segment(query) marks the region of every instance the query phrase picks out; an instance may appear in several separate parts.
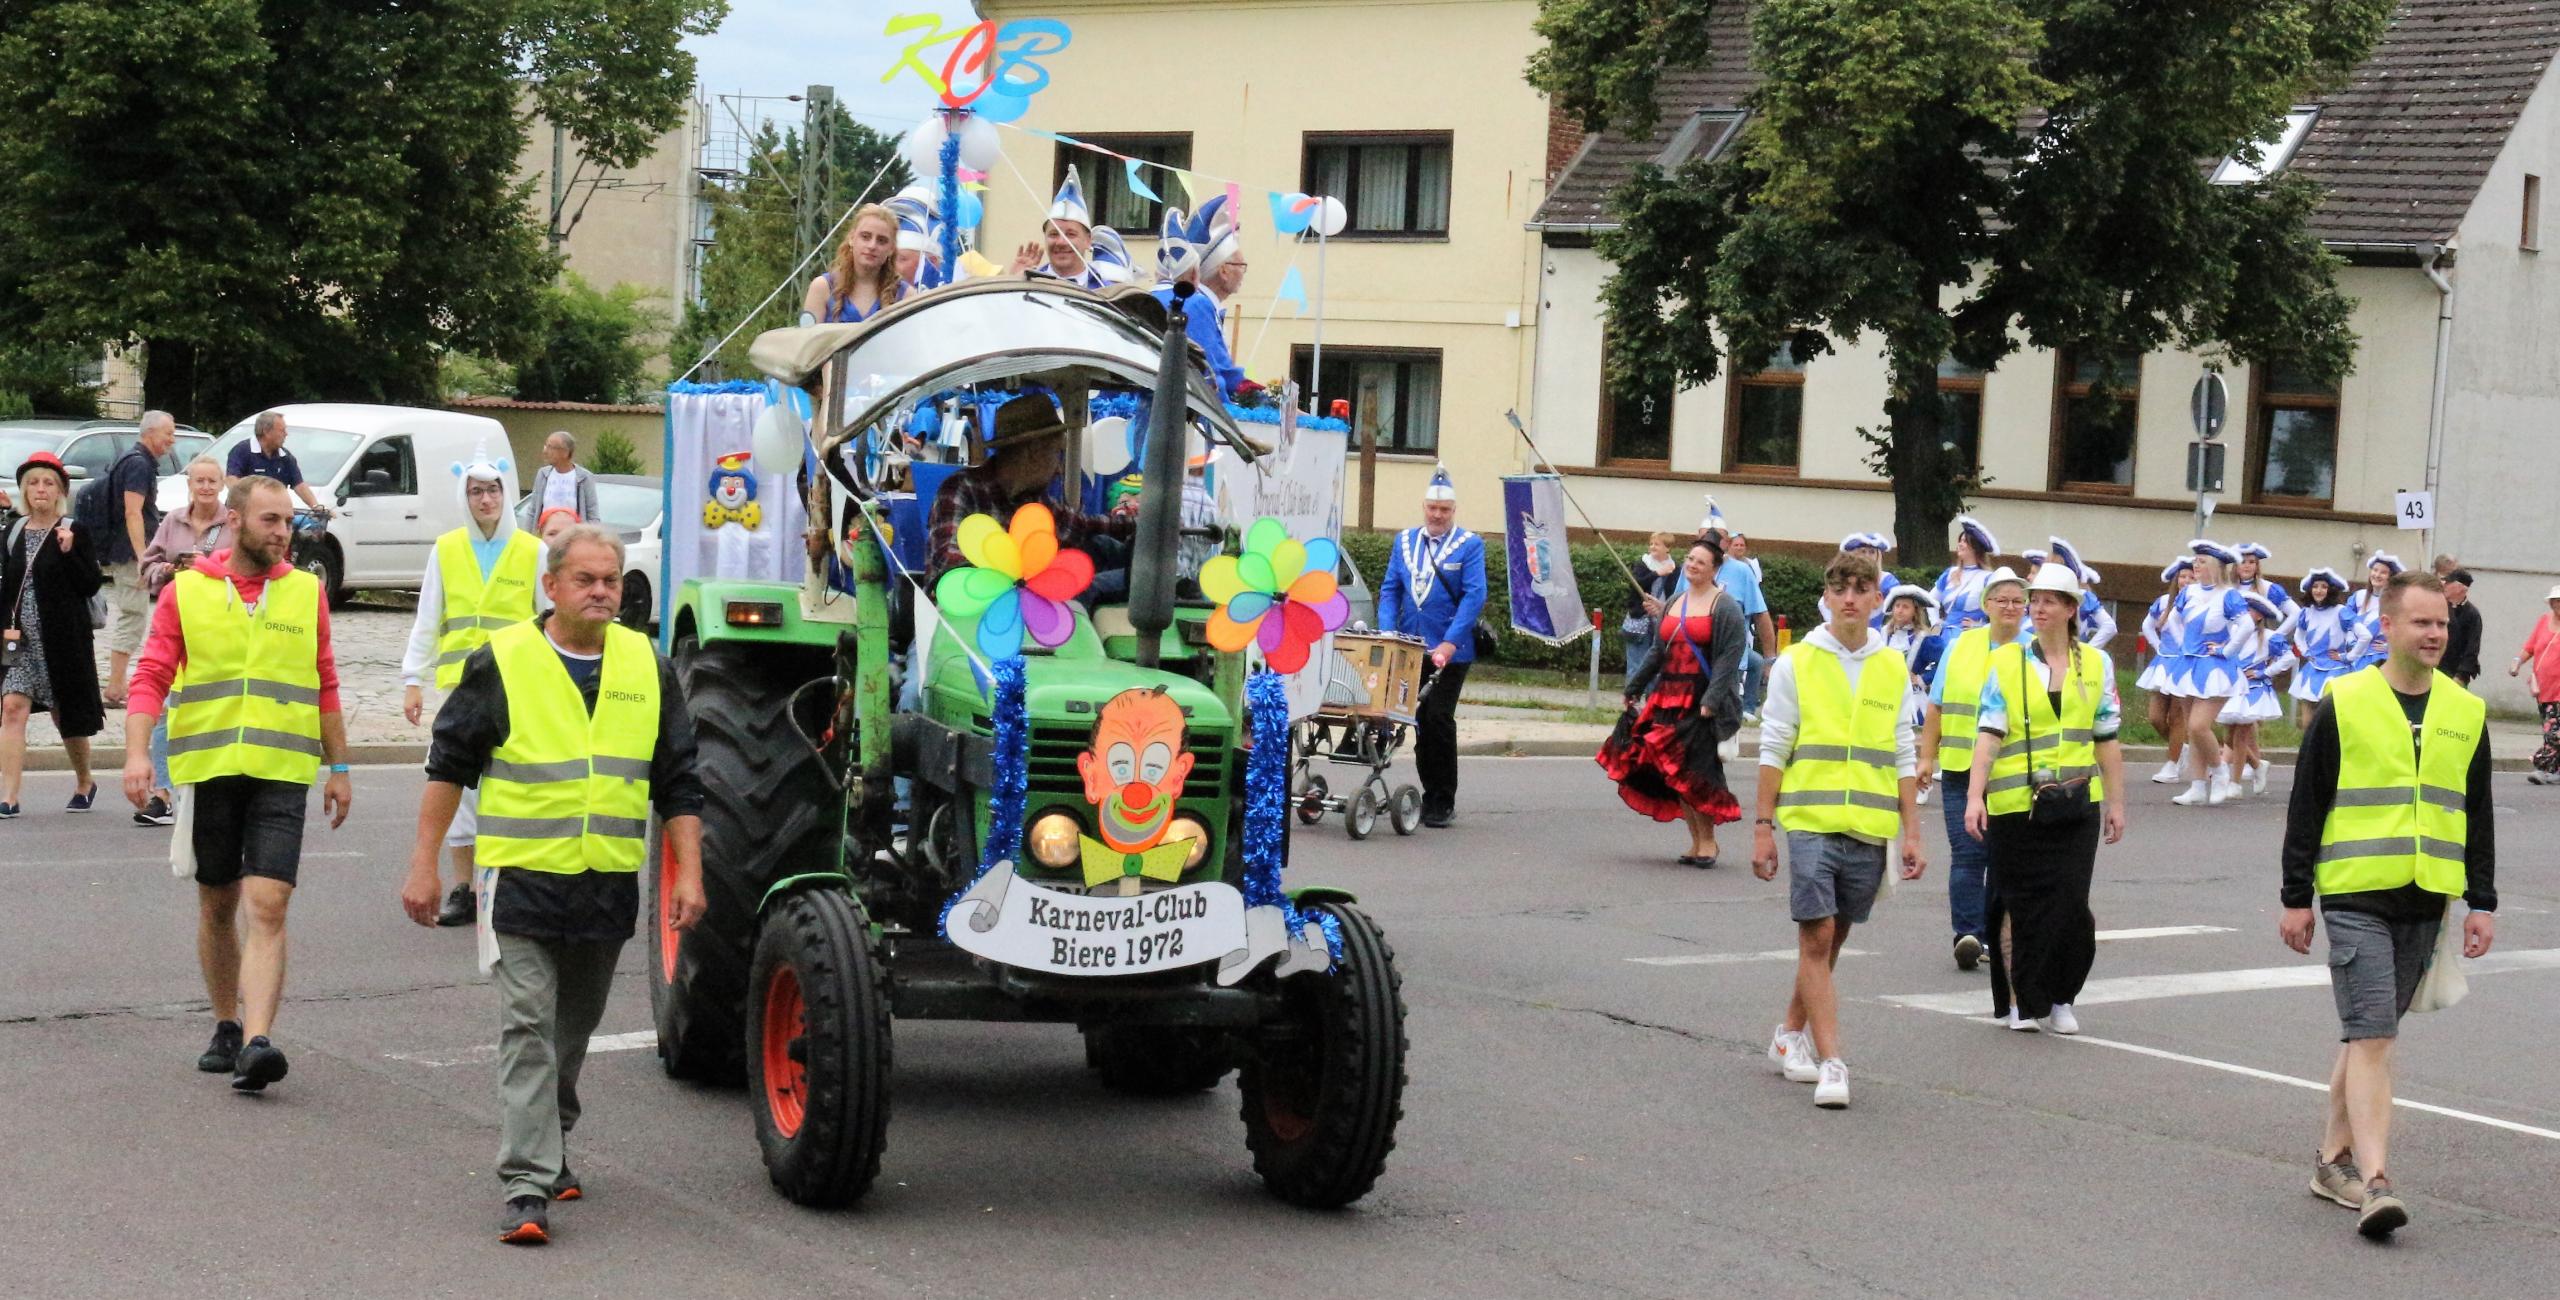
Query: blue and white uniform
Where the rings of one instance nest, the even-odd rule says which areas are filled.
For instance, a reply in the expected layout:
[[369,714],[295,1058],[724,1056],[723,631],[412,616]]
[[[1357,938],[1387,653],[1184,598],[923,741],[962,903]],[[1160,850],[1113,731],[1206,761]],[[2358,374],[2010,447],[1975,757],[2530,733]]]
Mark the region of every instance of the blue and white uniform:
[[[1839,548],[1841,552],[1872,551],[1879,568],[1879,592],[1890,592],[1901,583],[1891,570],[1883,568],[1883,555],[1892,548],[1892,540],[1881,533],[1861,532],[1844,538]],[[1881,629],[1885,623],[1885,612],[1881,601],[1877,610],[1870,620],[1870,628]],[[1817,597],[1817,610],[1826,624],[1831,616],[1826,597]]]
[[1942,572],[1932,589],[1932,595],[1943,613],[1943,625],[1951,636],[1990,622],[1982,601],[1982,590],[1988,570],[1980,565],[1968,566],[1951,566]]
[[2183,590],[2172,590],[2156,598],[2141,623],[2140,636],[2153,650],[2153,657],[2137,678],[2136,685],[2142,690],[2155,694],[2169,694],[2168,671],[2172,662],[2172,650],[2181,636],[2181,622],[2179,598]]
[[[2354,618],[2346,601],[2335,600],[2325,607],[2298,604],[2290,640],[2298,662],[2288,693],[2298,700],[2315,703],[2323,697],[2330,682],[2352,670],[2363,652],[2365,638],[2361,624]],[[2317,567],[2303,578],[2306,589],[2314,579],[2326,580],[2333,593],[2345,590],[2345,581],[2332,570]]]
[[2257,624],[2243,637],[2235,638],[2236,679],[2232,694],[2216,720],[2227,725],[2245,725],[2283,717],[2282,695],[2274,680],[2295,663],[2288,636],[2293,622],[2271,599],[2242,590]]
[[[1187,275],[1194,277],[1208,269],[1203,241],[1214,246],[1221,235],[1230,249],[1235,241],[1232,226],[1214,230],[1210,222],[1186,221],[1181,210],[1168,207],[1159,240],[1158,257],[1159,281],[1152,295],[1170,311],[1175,295],[1175,283]],[[1186,335],[1201,348],[1212,382],[1222,398],[1232,398],[1244,379],[1243,371],[1232,359],[1212,296],[1195,293],[1186,310]]]

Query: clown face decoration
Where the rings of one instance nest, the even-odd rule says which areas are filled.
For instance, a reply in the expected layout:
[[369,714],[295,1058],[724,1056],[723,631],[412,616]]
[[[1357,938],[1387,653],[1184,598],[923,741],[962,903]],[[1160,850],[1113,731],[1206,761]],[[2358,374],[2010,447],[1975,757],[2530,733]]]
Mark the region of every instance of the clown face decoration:
[[708,499],[704,508],[705,527],[716,529],[729,522],[736,522],[751,531],[760,525],[761,509],[756,500],[757,482],[751,466],[753,452],[737,452],[718,457],[708,483]]
[[1103,705],[1089,748],[1077,757],[1087,800],[1097,807],[1100,838],[1108,849],[1121,854],[1141,854],[1163,842],[1178,796],[1195,760],[1185,747],[1185,721],[1180,707],[1159,688],[1126,690]]

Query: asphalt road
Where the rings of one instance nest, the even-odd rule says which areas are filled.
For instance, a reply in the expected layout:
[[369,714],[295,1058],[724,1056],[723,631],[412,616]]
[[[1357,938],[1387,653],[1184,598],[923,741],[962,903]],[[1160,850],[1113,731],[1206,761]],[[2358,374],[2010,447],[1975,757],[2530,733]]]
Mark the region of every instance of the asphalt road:
[[[1232,1082],[1194,1099],[1146,1103],[1103,1092],[1069,1029],[901,1023],[890,1151],[875,1193],[849,1213],[800,1211],[766,1185],[742,1095],[668,1082],[645,1046],[592,1056],[574,1153],[590,1199],[555,1209],[555,1245],[531,1252],[495,1243],[494,995],[470,975],[468,932],[416,930],[395,907],[419,780],[410,769],[360,772],[355,819],[313,836],[291,925],[293,969],[278,1034],[293,1075],[255,1100],[191,1069],[208,1027],[191,953],[193,891],[165,874],[165,833],[59,814],[67,776],[30,777],[27,818],[0,827],[0,1117],[0,1296],[118,1296],[1396,1296],[2519,1296],[2547,1294],[2560,1246],[2560,929],[2548,865],[2560,797],[2503,774],[2501,951],[2458,1009],[2412,1020],[2401,1044],[2401,1097],[2443,1109],[2398,1111],[2393,1169],[2416,1219],[2389,1247],[2356,1239],[2349,1215],[2304,1190],[2321,1110],[2336,1028],[2322,971],[2274,939],[2276,804],[2174,810],[2161,786],[2138,789],[2132,838],[2101,854],[2096,900],[2103,929],[2178,931],[2102,943],[2098,980],[2082,1001],[2082,1038],[2016,1035],[1980,1022],[1988,992],[1946,959],[1942,840],[1932,825],[1930,875],[1885,902],[1841,966],[1855,1106],[1825,1113],[1760,1059],[1790,977],[1783,885],[1752,879],[1730,827],[1727,865],[1705,873],[1671,865],[1681,834],[1634,818],[1587,760],[1469,759],[1457,828],[1353,843],[1335,821],[1299,835],[1293,879],[1356,888],[1396,946],[1410,1004],[1413,1079],[1398,1148],[1376,1193],[1344,1213],[1307,1213],[1267,1199],[1249,1170]],[[649,1028],[635,941],[601,1032]]]

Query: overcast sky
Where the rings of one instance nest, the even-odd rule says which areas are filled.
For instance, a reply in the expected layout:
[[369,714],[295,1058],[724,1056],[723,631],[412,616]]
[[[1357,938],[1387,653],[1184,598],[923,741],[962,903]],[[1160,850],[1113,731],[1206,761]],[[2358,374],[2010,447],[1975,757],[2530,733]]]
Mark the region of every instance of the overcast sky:
[[[887,38],[880,33],[892,15],[927,12],[943,14],[946,28],[976,21],[968,4],[947,0],[732,0],[721,29],[711,36],[690,38],[684,44],[696,57],[699,93],[711,100],[714,125],[725,125],[725,110],[715,97],[722,94],[799,95],[809,84],[830,84],[845,107],[864,123],[887,131],[902,131],[922,120],[932,104],[932,91],[909,73],[888,86],[880,81],[909,37]],[[801,105],[771,102],[733,104],[751,123],[757,112],[796,122]]]

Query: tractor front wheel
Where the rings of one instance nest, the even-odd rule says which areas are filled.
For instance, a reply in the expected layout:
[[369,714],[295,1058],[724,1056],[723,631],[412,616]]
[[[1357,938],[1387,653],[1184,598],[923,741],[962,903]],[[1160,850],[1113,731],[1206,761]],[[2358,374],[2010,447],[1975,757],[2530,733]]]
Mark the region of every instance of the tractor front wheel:
[[890,1101],[891,1027],[886,982],[861,907],[850,894],[813,887],[790,894],[773,905],[755,945],[744,1056],[758,1140],[770,1179],[792,1202],[813,1207],[843,1206],[861,1197],[878,1177]]
[[1359,1199],[1373,1187],[1394,1144],[1407,1072],[1404,1008],[1392,951],[1377,926],[1357,907],[1327,902],[1306,909],[1335,916],[1342,934],[1343,950],[1328,973],[1295,975],[1281,982],[1282,1018],[1263,1032],[1240,1071],[1241,1109],[1255,1169],[1275,1197],[1307,1208],[1337,1208]]

